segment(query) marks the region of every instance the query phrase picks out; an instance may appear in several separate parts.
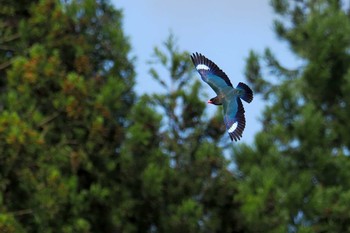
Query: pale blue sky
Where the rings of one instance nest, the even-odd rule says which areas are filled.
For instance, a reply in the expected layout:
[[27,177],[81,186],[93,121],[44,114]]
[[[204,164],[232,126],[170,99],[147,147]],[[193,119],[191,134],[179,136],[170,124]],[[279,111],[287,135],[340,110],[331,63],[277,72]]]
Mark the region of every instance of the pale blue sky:
[[[160,46],[172,31],[177,38],[179,49],[191,52],[200,52],[216,63],[230,78],[235,87],[239,81],[246,82],[244,75],[245,60],[251,49],[261,52],[268,46],[287,66],[295,63],[293,56],[289,53],[287,44],[279,41],[273,31],[273,20],[275,16],[267,0],[219,0],[215,1],[203,0],[113,0],[114,7],[123,9],[124,16],[123,21],[124,32],[129,36],[132,47],[132,55],[137,57],[136,63],[137,81],[136,89],[137,93],[152,93],[160,90],[148,73],[149,67],[146,62],[151,59],[154,46]],[[243,134],[242,142],[252,143],[255,133],[261,128],[261,124],[258,120],[261,116],[264,103],[259,96],[256,96],[251,104],[244,104],[246,115],[246,128]],[[207,85],[203,85],[209,97],[214,97],[215,93]],[[214,111],[217,106],[207,104],[208,111]],[[202,100],[206,102],[207,98]]]

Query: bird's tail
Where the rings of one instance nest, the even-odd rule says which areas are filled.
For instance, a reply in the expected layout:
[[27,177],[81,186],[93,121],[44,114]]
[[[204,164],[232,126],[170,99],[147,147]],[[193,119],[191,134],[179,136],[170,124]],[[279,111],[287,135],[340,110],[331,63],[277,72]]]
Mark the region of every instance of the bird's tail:
[[241,82],[239,82],[236,88],[237,89],[241,91],[241,94],[239,96],[240,98],[249,103],[253,100],[253,93],[251,89],[245,84]]

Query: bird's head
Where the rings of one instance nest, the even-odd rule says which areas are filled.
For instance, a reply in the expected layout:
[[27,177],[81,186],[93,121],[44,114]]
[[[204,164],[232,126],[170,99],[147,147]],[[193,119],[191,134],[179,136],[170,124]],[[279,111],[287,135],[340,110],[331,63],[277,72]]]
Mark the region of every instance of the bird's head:
[[209,100],[208,101],[209,104],[220,105],[222,105],[221,97],[220,99],[217,95],[216,97],[212,98]]

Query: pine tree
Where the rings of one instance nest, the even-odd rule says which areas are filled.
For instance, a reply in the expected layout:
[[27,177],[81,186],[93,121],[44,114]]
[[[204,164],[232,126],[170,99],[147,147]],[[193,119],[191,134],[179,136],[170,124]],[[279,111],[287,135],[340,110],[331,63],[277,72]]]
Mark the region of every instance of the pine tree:
[[[134,101],[135,94],[132,89],[134,84],[134,71],[132,62],[128,57],[130,46],[121,28],[121,12],[113,8],[108,1],[71,1],[41,0],[19,5],[13,1],[6,6],[13,7],[14,16],[1,15],[1,23],[7,25],[12,18],[17,19],[15,26],[9,31],[19,36],[18,40],[8,41],[6,45],[10,48],[2,58],[1,62],[8,60],[11,65],[2,67],[1,80],[5,80],[1,94],[0,137],[0,232],[112,232],[116,224],[111,217],[112,207],[117,205],[119,167],[116,160],[125,136],[125,129],[130,122],[126,118]],[[13,53],[9,52],[20,44],[24,51]]]
[[[350,117],[349,107],[350,67],[350,9],[340,1],[334,0],[300,1],[272,0],[272,6],[279,17],[274,24],[277,35],[289,44],[291,50],[299,59],[300,66],[293,69],[284,67],[276,58],[271,50],[267,48],[263,56],[253,51],[247,60],[246,77],[252,84],[256,92],[260,93],[267,102],[262,119],[263,130],[256,135],[254,146],[244,145],[234,150],[241,182],[238,189],[242,205],[241,210],[250,232],[350,232],[349,220],[350,174],[349,169],[350,127],[346,120]],[[264,74],[271,73],[269,78]]]
[[[225,133],[221,116],[215,115],[209,119],[205,112],[205,103],[203,94],[201,90],[202,84],[194,72],[193,64],[189,60],[189,52],[179,52],[174,36],[170,35],[164,44],[164,50],[155,47],[153,59],[154,64],[150,71],[152,75],[164,88],[164,94],[155,94],[152,98],[163,113],[165,126],[161,132],[163,148],[169,160],[169,171],[166,177],[166,207],[160,227],[162,232],[239,232],[241,228],[235,215],[235,208],[240,204],[232,198],[236,194],[235,180],[227,168],[228,162],[223,156],[223,145],[220,141],[221,136]],[[156,70],[156,64],[160,64],[168,70],[169,78],[160,80],[161,75]],[[214,121],[218,124],[209,124]]]
[[202,84],[194,72],[188,53],[180,51],[172,34],[161,48],[155,48],[151,63],[150,74],[163,88],[163,92],[141,97],[131,112],[130,118],[133,123],[127,132],[127,139],[124,144],[120,158],[120,166],[122,170],[121,181],[124,191],[121,196],[119,214],[117,218],[120,224],[119,231],[126,232],[243,232],[243,227],[240,223],[238,208],[240,204],[235,198],[237,192],[235,178],[228,168],[228,162],[223,155],[224,143],[220,142],[221,135],[226,134],[222,121],[222,116],[216,115],[209,117],[205,110],[205,97],[201,88]]

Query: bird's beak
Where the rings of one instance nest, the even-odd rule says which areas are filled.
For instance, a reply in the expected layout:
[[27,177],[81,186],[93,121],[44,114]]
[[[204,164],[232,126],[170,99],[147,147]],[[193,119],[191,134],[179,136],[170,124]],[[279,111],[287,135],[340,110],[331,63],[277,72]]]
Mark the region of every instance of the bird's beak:
[[214,103],[210,100],[208,100],[207,103],[211,104]]

